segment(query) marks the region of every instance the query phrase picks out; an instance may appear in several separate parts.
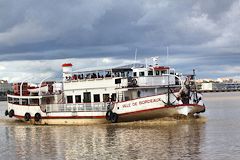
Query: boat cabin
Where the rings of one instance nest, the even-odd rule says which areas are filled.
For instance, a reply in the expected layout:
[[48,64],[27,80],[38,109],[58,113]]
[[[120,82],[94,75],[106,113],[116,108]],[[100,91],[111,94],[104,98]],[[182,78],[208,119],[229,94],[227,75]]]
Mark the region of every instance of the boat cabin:
[[63,79],[62,83],[48,82],[43,82],[40,84],[35,86],[31,86],[27,83],[23,82],[14,85],[14,94],[8,96],[9,103],[24,105],[34,105],[57,104],[77,104],[88,103],[92,105],[99,103],[105,103],[111,101],[124,101],[159,94],[167,91],[168,86],[174,87],[175,86],[179,86],[179,80],[176,75],[175,70],[169,67],[156,65],[125,66],[103,70],[99,70],[75,72],[72,71],[72,64],[68,63],[62,64],[63,70]]
[[[86,71],[80,72],[69,72],[71,69],[67,72],[63,72],[63,87],[66,103],[74,104],[79,103],[89,103],[108,102],[109,100],[114,101],[121,101],[128,100],[140,97],[148,96],[160,93],[163,91],[162,87],[170,85],[177,85],[177,79],[175,74],[175,70],[168,67],[162,66],[152,66],[144,67],[146,66],[137,67],[129,66],[127,67],[122,67],[105,70]],[[124,91],[118,89],[126,89]],[[118,92],[123,92],[122,95]],[[160,88],[162,89],[155,89]]]

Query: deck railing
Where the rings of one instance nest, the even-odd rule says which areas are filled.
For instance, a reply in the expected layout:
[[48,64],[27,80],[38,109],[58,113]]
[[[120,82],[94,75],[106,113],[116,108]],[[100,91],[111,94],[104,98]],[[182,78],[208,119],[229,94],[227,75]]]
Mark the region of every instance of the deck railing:
[[85,111],[88,112],[86,111],[97,112],[106,112],[107,110],[107,108],[108,104],[103,102],[98,102],[100,103],[87,103],[71,104],[50,104],[46,105],[46,112],[81,112]]
[[137,85],[140,86],[148,86],[163,85],[161,86],[168,85],[174,85],[176,84],[175,80],[175,76],[173,75],[163,75],[161,76],[154,76],[150,77],[152,76],[145,77],[147,76],[143,77],[138,77],[136,78],[137,82]]

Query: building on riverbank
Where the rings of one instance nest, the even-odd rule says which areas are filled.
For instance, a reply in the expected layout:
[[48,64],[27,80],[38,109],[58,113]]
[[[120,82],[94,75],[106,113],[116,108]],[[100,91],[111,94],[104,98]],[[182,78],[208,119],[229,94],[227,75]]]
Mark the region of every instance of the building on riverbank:
[[215,90],[213,91],[222,90],[240,90],[240,83],[227,83],[211,82],[203,82],[205,83],[201,83],[201,90],[206,90],[204,91],[210,90],[208,91]]
[[226,78],[208,79],[200,79],[196,80],[197,88],[199,91],[206,92],[217,92],[221,91],[225,92],[232,91],[240,91],[240,83],[239,79],[235,79],[226,77]]
[[8,81],[4,80],[0,80],[0,101],[6,100],[6,98],[7,92],[11,92],[13,90],[12,87],[12,83],[8,83]]

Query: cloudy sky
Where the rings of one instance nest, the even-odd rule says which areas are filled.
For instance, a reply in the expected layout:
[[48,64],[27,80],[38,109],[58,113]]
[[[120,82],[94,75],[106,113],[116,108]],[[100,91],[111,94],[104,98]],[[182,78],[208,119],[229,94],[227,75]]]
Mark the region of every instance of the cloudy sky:
[[161,65],[166,65],[166,48],[169,47],[169,59],[168,64],[172,66],[181,72],[190,73],[194,67],[197,72],[198,78],[240,77],[240,0],[130,0],[43,0],[39,1],[33,0],[0,0],[0,79],[6,79],[12,82],[21,81],[27,79],[34,81],[39,81],[44,77],[61,77],[61,64],[67,62],[72,62],[76,70],[78,69],[115,66],[125,65],[134,62],[134,54],[136,47],[138,50],[137,58],[138,62],[144,62],[145,57],[160,56]]

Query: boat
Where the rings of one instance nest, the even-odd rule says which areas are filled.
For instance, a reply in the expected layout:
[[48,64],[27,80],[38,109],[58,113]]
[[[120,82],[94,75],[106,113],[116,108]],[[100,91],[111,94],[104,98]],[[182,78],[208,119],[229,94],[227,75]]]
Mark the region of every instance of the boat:
[[101,70],[79,71],[73,71],[73,65],[69,63],[62,64],[62,81],[60,82],[42,80],[38,87],[29,87],[30,84],[26,82],[16,83],[14,86],[15,89],[13,93],[7,95],[8,108],[5,113],[5,116],[14,117],[30,124],[96,124],[107,123],[128,122],[140,120],[146,120],[164,117],[183,115],[186,116],[193,116],[205,112],[205,106],[203,100],[202,94],[198,93],[195,81],[195,71],[190,75],[185,75],[178,73],[174,69],[167,66],[161,66],[154,56],[152,63],[130,65]]

